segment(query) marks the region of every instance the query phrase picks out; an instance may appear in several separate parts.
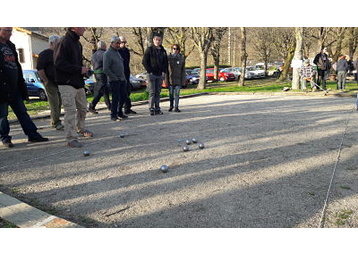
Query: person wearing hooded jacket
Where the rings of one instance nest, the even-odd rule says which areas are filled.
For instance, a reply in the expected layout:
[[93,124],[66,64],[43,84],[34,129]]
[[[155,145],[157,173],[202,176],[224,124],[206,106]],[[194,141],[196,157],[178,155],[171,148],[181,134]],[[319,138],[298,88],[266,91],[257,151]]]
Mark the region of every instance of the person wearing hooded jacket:
[[181,112],[179,109],[179,97],[181,86],[185,86],[186,79],[185,64],[185,60],[184,56],[180,52],[180,46],[177,44],[172,44],[171,49],[173,50],[168,57],[168,71],[166,74],[166,83],[168,86],[169,90],[170,106],[168,111],[171,112],[174,108],[176,112]]

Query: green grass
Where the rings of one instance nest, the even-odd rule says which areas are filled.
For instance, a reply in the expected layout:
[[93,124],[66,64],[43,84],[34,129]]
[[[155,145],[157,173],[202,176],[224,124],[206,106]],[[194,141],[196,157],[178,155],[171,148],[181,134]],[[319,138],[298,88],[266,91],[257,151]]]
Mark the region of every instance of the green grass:
[[7,221],[0,218],[0,228],[18,228],[16,225],[12,223]]
[[[197,93],[208,92],[248,92],[252,93],[257,92],[280,92],[285,87],[291,87],[291,84],[287,82],[279,82],[274,78],[268,78],[264,79],[249,80],[245,81],[245,86],[239,87],[237,81],[231,82],[215,82],[206,84],[206,89],[202,90],[196,89],[196,85],[190,85],[186,88],[181,90],[180,95],[188,95]],[[43,111],[49,110],[49,106],[47,101],[31,100],[25,104],[28,110],[28,112],[31,116],[35,116]],[[145,88],[140,90],[134,91],[130,95],[132,102],[148,100],[148,93]],[[357,84],[354,82],[346,83],[346,93],[352,93],[357,92]],[[327,81],[327,88],[334,92],[336,91],[336,82],[332,81]],[[161,97],[168,97],[169,93],[167,89],[162,89]],[[9,119],[14,119],[16,118],[10,107],[9,112]],[[93,100],[93,95],[87,95],[87,101],[90,102]],[[104,102],[103,96],[100,102]]]

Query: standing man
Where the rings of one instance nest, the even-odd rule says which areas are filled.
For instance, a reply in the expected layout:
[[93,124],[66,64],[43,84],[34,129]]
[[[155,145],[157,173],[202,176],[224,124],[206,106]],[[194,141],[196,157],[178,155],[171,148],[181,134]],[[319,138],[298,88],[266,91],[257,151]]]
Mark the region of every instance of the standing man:
[[50,48],[43,51],[39,54],[38,62],[36,67],[45,87],[47,95],[51,113],[51,126],[58,130],[63,130],[64,126],[61,123],[60,117],[61,111],[61,99],[58,87],[55,83],[55,69],[53,61],[53,56],[55,45],[60,41],[60,37],[56,35],[51,35],[49,39]]
[[126,45],[127,42],[125,37],[123,36],[119,36],[120,44],[119,52],[123,60],[124,67],[124,71],[125,77],[127,81],[127,98],[124,104],[124,113],[127,114],[136,114],[136,112],[132,110],[131,109],[131,101],[130,96],[131,92],[130,75],[130,65],[129,67],[130,61],[130,53]]
[[123,59],[118,51],[121,43],[120,39],[116,36],[112,36],[110,46],[104,54],[103,67],[104,72],[108,77],[112,92],[111,120],[116,121],[123,120],[128,118],[128,116],[123,114],[122,108],[127,96],[127,81],[125,77]]
[[159,35],[154,35],[153,40],[153,45],[147,48],[142,59],[142,63],[147,72],[147,77],[149,96],[150,115],[159,115],[163,114],[159,106],[160,102],[160,94],[162,86],[163,80],[167,71],[168,67],[168,63],[167,54],[164,48],[161,44],[162,44],[162,37]]
[[104,72],[103,69],[103,56],[106,50],[106,43],[103,41],[98,41],[97,46],[98,50],[93,54],[91,59],[94,71],[94,75],[96,81],[94,89],[94,97],[88,108],[89,112],[93,113],[94,114],[98,114],[98,113],[95,109],[96,106],[102,96],[104,97],[105,103],[109,111],[110,109],[111,111],[111,104],[109,96],[109,88],[107,82],[107,77]]
[[317,66],[318,75],[317,84],[321,86],[322,88],[322,89],[326,90],[326,73],[331,67],[330,62],[328,58],[327,49],[326,47],[322,47],[321,52],[315,56],[313,63]]
[[55,76],[55,81],[59,88],[65,112],[64,120],[65,124],[65,134],[68,146],[73,147],[82,147],[83,145],[78,140],[78,134],[84,137],[92,137],[93,133],[89,131],[85,128],[85,121],[87,109],[87,101],[84,86],[84,81],[83,76],[90,70],[82,65],[82,46],[79,40],[85,31],[85,27],[69,27],[65,35],[60,41],[55,49],[54,54]]
[[348,70],[348,64],[346,60],[346,56],[342,54],[340,54],[337,63],[337,90],[345,90],[345,85],[346,77]]
[[8,116],[8,107],[10,106],[17,117],[24,132],[28,137],[28,141],[33,142],[42,142],[50,140],[43,137],[37,132],[37,128],[31,119],[24,104],[23,100],[28,99],[27,88],[22,75],[22,69],[18,59],[16,48],[14,44],[10,40],[12,33],[12,27],[0,27],[0,138],[4,146],[11,148],[14,146],[9,135],[10,129],[9,123],[7,118]]

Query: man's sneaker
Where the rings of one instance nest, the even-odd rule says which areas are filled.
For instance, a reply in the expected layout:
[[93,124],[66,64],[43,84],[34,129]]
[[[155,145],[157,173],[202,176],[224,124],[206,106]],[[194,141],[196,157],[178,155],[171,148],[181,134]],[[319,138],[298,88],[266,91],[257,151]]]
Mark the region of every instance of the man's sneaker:
[[45,138],[40,135],[40,136],[35,137],[31,138],[28,139],[29,142],[35,142],[33,143],[40,142],[45,142],[50,140],[47,138]]
[[130,109],[131,110],[125,111],[125,114],[136,114],[138,113],[134,111]]
[[124,115],[118,115],[118,117],[121,121],[122,120],[128,119],[128,116],[123,114]]
[[168,110],[168,112],[171,112],[173,109],[173,107],[170,107]]
[[81,143],[77,140],[72,140],[67,143],[67,144],[69,147],[76,148],[83,147],[83,144]]
[[180,108],[175,108],[175,112],[180,112],[182,111],[178,109]]
[[90,107],[89,106],[88,111],[91,112],[93,114],[98,114],[98,112],[94,109]]
[[6,139],[2,141],[3,145],[6,147],[10,148],[14,147],[14,145],[11,141],[11,139]]
[[55,129],[58,130],[64,130],[64,125],[60,124],[59,124],[55,126]]
[[160,110],[154,112],[156,113],[154,114],[159,115],[163,115],[163,112]]
[[120,119],[118,118],[111,118],[112,121],[120,121]]
[[154,111],[150,111],[150,115],[153,116],[155,115],[155,112]]

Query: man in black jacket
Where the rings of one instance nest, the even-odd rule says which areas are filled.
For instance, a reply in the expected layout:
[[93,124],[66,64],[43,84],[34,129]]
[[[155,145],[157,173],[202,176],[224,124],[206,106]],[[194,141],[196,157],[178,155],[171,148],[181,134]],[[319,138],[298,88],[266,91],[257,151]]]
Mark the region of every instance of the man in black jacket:
[[127,81],[127,95],[128,95],[124,104],[124,113],[127,114],[136,114],[136,112],[131,109],[132,106],[130,96],[131,92],[130,75],[130,53],[126,45],[127,42],[125,37],[124,36],[120,36],[119,38],[120,42],[119,50],[118,51],[123,59],[124,71],[125,77]]
[[37,128],[31,119],[24,104],[23,100],[28,99],[27,88],[22,75],[22,69],[18,59],[18,57],[15,46],[10,40],[12,33],[12,27],[0,27],[0,138],[4,146],[9,147],[9,148],[14,146],[9,135],[10,129],[9,123],[7,118],[8,116],[8,107],[11,107],[18,119],[24,132],[28,137],[28,141],[33,142],[41,142],[48,141],[48,138],[44,138],[37,132]]
[[325,91],[326,89],[326,72],[330,70],[331,66],[330,62],[328,58],[327,49],[326,47],[322,47],[321,52],[317,54],[313,61],[314,64],[316,64],[317,68],[318,75],[317,84],[321,86]]
[[81,27],[72,27],[67,30],[65,35],[56,46],[54,53],[55,77],[55,81],[59,88],[65,112],[64,120],[65,128],[65,134],[68,146],[73,147],[82,147],[83,145],[77,140],[78,134],[84,137],[91,137],[94,135],[85,128],[85,121],[87,109],[87,101],[84,86],[84,81],[83,76],[90,70],[84,66],[83,67],[82,46],[79,40],[86,28]]
[[164,48],[161,44],[162,44],[162,37],[159,35],[155,35],[153,38],[153,45],[147,48],[144,54],[143,58],[142,63],[147,72],[147,78],[149,97],[150,115],[163,114],[163,113],[160,109],[159,102],[160,104],[160,94],[163,81],[168,68],[168,63],[167,54]]

